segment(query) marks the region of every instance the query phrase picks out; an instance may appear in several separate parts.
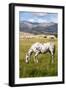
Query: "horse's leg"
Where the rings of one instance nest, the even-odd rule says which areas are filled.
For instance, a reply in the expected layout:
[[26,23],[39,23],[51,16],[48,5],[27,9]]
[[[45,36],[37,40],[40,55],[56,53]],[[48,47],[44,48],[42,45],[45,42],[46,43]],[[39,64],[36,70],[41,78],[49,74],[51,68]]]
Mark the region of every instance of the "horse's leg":
[[38,56],[39,52],[36,52],[34,60],[34,62],[37,62],[38,64]]
[[51,47],[49,50],[52,57],[52,63],[54,63],[54,56],[53,49]]
[[52,58],[52,63],[54,63],[54,57],[53,52],[51,52]]

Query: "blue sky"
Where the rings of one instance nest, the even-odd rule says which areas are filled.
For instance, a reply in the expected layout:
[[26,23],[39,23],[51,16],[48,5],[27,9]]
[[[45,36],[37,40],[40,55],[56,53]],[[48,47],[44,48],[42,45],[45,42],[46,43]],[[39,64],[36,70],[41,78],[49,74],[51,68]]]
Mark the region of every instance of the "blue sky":
[[46,13],[42,12],[25,12],[27,11],[23,12],[22,11],[20,12],[19,13],[19,19],[20,21],[24,21],[37,22],[41,23],[46,22],[51,22],[58,23],[58,14],[56,13],[50,13],[44,12]]

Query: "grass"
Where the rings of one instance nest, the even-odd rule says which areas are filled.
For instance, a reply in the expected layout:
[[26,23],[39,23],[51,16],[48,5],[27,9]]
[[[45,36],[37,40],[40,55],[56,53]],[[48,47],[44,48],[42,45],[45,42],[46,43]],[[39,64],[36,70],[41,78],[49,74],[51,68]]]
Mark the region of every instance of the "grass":
[[29,63],[27,65],[25,62],[25,56],[28,51],[28,50],[31,46],[33,43],[37,42],[46,43],[44,42],[48,42],[51,40],[49,39],[45,38],[41,37],[43,38],[32,38],[28,39],[24,38],[25,39],[20,39],[19,44],[19,65],[20,63],[19,68],[19,76],[20,78],[35,77],[42,77],[53,76],[57,76],[58,72],[58,62],[57,64],[58,60],[57,58],[58,58],[57,54],[58,54],[57,48],[57,44],[58,42],[56,38],[54,41],[56,48],[55,49],[54,62],[52,65],[51,60],[51,55],[49,53],[43,54],[41,54],[38,56],[39,62],[38,64],[34,62],[34,58],[33,57],[34,55],[31,56],[31,59]]

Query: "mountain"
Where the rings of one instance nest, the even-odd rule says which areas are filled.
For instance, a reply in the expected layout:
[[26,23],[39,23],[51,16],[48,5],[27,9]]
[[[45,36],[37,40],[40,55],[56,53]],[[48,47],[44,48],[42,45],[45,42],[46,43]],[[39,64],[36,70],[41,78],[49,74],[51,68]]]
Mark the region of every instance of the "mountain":
[[19,26],[20,30],[20,32],[24,32],[34,34],[48,34],[46,33],[51,34],[57,33],[58,29],[58,24],[56,23],[51,22],[49,23],[44,23],[46,22],[42,23],[37,23],[33,22],[23,21],[22,23],[21,21],[19,25],[21,26]]

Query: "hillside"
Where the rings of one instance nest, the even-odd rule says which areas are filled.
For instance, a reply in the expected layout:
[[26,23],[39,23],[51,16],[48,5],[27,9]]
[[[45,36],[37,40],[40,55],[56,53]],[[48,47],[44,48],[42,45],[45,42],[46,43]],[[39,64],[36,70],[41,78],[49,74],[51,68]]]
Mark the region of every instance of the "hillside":
[[58,27],[58,24],[56,23],[50,22],[52,23],[35,23],[24,21],[22,22],[20,22],[20,26],[19,29],[20,27],[20,32],[28,33],[35,34],[35,35],[38,34],[52,34],[57,33],[58,29],[57,31]]

